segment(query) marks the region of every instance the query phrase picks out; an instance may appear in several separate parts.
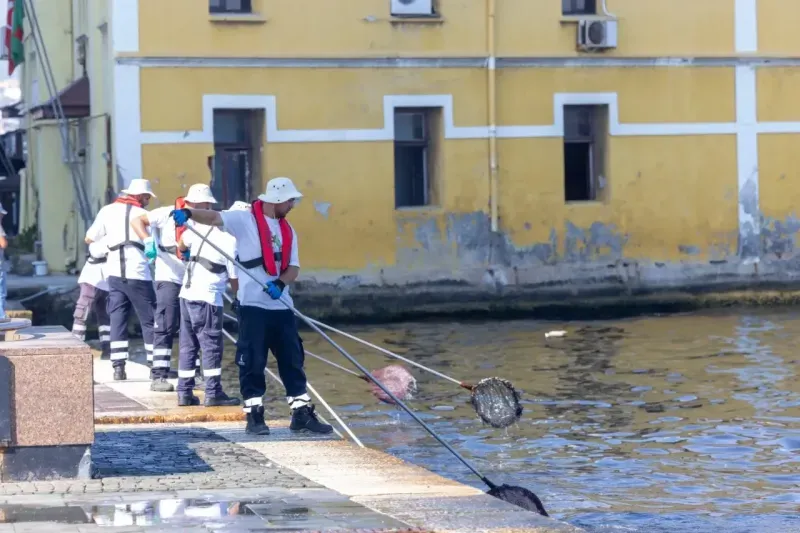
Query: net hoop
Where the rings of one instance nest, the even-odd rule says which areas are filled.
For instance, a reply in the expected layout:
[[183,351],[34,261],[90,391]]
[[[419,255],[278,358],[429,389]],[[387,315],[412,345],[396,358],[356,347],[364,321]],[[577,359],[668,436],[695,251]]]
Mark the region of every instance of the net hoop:
[[483,379],[473,387],[471,397],[471,404],[482,421],[492,427],[500,429],[508,427],[519,421],[523,411],[519,393],[510,381],[497,377]]

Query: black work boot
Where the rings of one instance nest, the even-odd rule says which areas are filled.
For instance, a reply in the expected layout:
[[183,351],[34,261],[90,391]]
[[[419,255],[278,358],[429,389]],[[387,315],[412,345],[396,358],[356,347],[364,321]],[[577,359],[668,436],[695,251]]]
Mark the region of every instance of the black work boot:
[[196,406],[200,404],[200,399],[196,396],[191,393],[185,394],[178,393],[178,405],[182,407],[189,406]]
[[269,435],[270,431],[264,420],[264,406],[253,406],[247,416],[246,433],[254,435]]
[[114,381],[123,381],[127,380],[127,377],[124,366],[116,366],[118,367],[114,367],[114,375],[113,377]]
[[290,428],[293,431],[305,431],[322,434],[328,434],[333,431],[333,427],[324,423],[320,422],[317,416],[313,405],[308,404],[293,410]]
[[227,406],[238,406],[242,402],[237,398],[232,398],[228,396],[225,392],[221,392],[213,396],[205,395],[204,406],[208,407]]
[[172,392],[175,390],[173,385],[165,378],[161,377],[162,378],[153,378],[150,386],[150,390],[154,392],[165,392],[163,393]]
[[102,344],[101,351],[101,355],[100,359],[103,360],[110,360],[110,346],[108,342],[103,342]]

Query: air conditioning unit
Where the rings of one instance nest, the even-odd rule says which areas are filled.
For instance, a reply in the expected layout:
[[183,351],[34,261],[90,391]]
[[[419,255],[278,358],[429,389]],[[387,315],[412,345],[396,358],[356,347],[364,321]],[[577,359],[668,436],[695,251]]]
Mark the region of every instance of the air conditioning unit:
[[391,0],[391,15],[410,16],[429,16],[434,14],[433,9],[433,0]]
[[579,21],[578,26],[577,40],[578,48],[585,51],[608,49],[617,47],[618,33],[618,22],[615,20],[602,20],[584,19]]

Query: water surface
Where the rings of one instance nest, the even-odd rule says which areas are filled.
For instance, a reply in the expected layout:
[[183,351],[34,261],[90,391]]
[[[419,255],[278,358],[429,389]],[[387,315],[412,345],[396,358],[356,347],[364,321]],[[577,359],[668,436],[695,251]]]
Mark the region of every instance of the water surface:
[[[519,424],[501,431],[483,425],[469,405],[469,391],[413,369],[420,391],[410,403],[438,431],[492,480],[526,486],[538,494],[554,517],[594,531],[702,532],[800,532],[800,387],[798,383],[800,314],[793,312],[739,312],[650,317],[613,322],[559,323],[528,321],[404,323],[381,327],[342,327],[348,331],[466,382],[494,375],[510,379],[523,393],[525,411]],[[481,483],[407,416],[373,398],[366,383],[309,358],[307,362],[309,380],[366,444],[460,481],[480,487]],[[371,370],[387,365],[388,359],[349,340],[336,338]],[[303,333],[306,349],[348,366],[345,360],[310,330]],[[268,409],[277,415],[288,412],[280,388],[270,381]],[[226,353],[224,380],[228,391],[239,393],[231,348]],[[546,331],[566,329],[566,337],[545,339]]]

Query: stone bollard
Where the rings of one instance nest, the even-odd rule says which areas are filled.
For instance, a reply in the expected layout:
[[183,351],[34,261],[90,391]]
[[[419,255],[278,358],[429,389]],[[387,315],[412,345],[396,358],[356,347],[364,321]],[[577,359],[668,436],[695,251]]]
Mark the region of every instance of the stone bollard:
[[89,347],[61,326],[30,327],[30,321],[23,319],[5,319],[0,322],[0,332],[6,338],[0,342],[0,383],[7,386],[0,387],[0,482],[42,481],[60,479],[89,479],[91,475],[91,446],[94,440],[93,358]]

